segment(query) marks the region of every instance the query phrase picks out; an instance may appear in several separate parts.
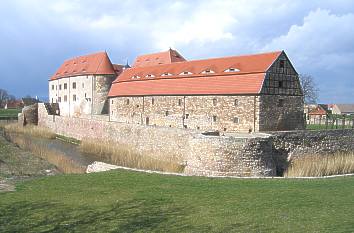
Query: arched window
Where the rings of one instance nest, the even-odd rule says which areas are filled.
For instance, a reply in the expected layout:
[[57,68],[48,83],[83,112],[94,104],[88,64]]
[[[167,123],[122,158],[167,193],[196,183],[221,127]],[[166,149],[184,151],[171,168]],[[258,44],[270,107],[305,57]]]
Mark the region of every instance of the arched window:
[[216,72],[212,71],[214,70],[208,69],[201,72],[203,74],[211,74]]
[[188,71],[183,71],[185,72],[180,73],[180,75],[191,75],[192,73]]
[[131,78],[134,79],[140,79],[140,76],[136,75],[135,75]]
[[223,72],[239,72],[240,70],[236,68],[231,67],[227,69]]

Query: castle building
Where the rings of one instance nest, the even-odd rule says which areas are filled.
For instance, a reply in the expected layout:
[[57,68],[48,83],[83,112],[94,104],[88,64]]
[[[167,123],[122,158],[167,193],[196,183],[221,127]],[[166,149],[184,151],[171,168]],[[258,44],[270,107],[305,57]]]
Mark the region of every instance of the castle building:
[[[91,114],[109,114],[109,121],[135,124],[203,130],[215,130],[231,132],[249,132],[304,129],[303,102],[303,94],[297,73],[284,51],[250,55],[187,61],[184,57],[175,50],[169,49],[168,51],[152,54],[138,56],[131,68],[125,69],[121,66],[116,66],[111,63],[106,53],[102,53],[75,58],[65,62],[51,79],[49,83],[51,102],[59,102],[61,114],[72,116],[81,116]],[[64,90],[65,82],[68,86]],[[85,67],[83,61],[87,62]]]
[[108,114],[108,110],[107,95],[113,81],[123,70],[123,66],[121,65],[112,64],[106,52],[101,52],[93,54],[73,58],[65,61],[56,72],[49,80],[49,99],[51,103],[59,103],[60,114],[64,116],[73,116],[77,117],[86,115],[93,115]]

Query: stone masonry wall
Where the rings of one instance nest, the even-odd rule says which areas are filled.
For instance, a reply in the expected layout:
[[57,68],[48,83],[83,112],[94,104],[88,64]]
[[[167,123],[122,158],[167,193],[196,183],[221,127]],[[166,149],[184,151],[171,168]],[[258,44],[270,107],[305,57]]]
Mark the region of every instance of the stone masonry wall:
[[259,96],[149,96],[145,97],[118,97],[110,99],[110,116],[112,121],[135,124],[152,125],[168,127],[202,130],[236,131],[241,132],[258,131],[259,100]]
[[223,136],[218,137],[201,135],[199,131],[188,129],[183,129],[112,122],[105,118],[98,119],[94,118],[90,119],[48,115],[43,104],[39,104],[39,125],[47,127],[62,135],[79,139],[84,139],[86,138],[111,141],[132,146],[138,152],[145,155],[153,156],[158,159],[167,160],[173,158],[186,165],[185,173],[192,175],[244,176],[267,176],[275,174],[274,170],[275,166],[272,160],[270,153],[272,146],[262,138]]
[[134,148],[140,153],[164,160],[174,158],[186,165],[185,173],[192,175],[237,176],[266,176],[281,175],[291,159],[295,159],[314,154],[319,154],[354,151],[354,130],[308,131],[270,132],[268,134],[239,134],[229,133],[224,136],[205,136],[196,130],[122,123],[109,121],[108,116],[85,118],[79,118],[48,115],[43,103],[38,105],[39,125],[48,127],[59,134],[80,139],[89,138],[110,141],[128,145]]

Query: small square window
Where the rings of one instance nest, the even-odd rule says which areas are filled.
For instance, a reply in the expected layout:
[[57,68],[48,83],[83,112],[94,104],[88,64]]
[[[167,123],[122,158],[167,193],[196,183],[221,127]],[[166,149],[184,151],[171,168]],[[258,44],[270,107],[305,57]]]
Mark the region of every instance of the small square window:
[[155,101],[155,99],[153,97],[151,101],[152,105],[154,105]]
[[169,111],[166,111],[165,114],[165,116],[168,116],[169,115]]
[[185,114],[185,119],[188,119],[189,118],[189,114]]
[[237,98],[236,100],[235,98],[234,102],[234,106],[238,106],[239,103]]
[[284,82],[282,81],[278,81],[278,86],[279,88],[283,88],[284,86]]
[[217,116],[214,115],[213,118],[213,122],[216,122],[217,120]]
[[278,102],[278,107],[283,107],[284,105],[284,99],[279,99]]
[[234,117],[233,122],[237,124],[239,123],[239,118],[238,117]]
[[178,105],[181,106],[182,106],[182,99],[179,99],[178,101]]
[[213,105],[216,106],[217,104],[217,99],[215,97],[213,100]]
[[129,101],[130,103],[129,99],[126,99],[126,105],[129,105]]

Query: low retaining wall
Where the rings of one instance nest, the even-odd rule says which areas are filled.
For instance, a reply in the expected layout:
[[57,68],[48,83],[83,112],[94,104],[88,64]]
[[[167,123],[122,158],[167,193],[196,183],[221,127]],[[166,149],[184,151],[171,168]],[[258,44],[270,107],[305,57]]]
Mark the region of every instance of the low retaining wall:
[[233,135],[223,136],[205,136],[197,131],[182,129],[111,122],[105,117],[78,118],[48,115],[43,104],[39,104],[38,111],[38,125],[49,127],[58,134],[79,139],[93,139],[106,140],[132,146],[137,152],[165,160],[173,158],[186,165],[185,173],[189,175],[222,176],[268,176],[281,175],[288,164],[288,160],[316,153],[331,153],[339,151],[354,151],[354,130],[314,131],[273,132],[270,136],[261,136],[257,134],[252,138],[252,134],[239,137]]

